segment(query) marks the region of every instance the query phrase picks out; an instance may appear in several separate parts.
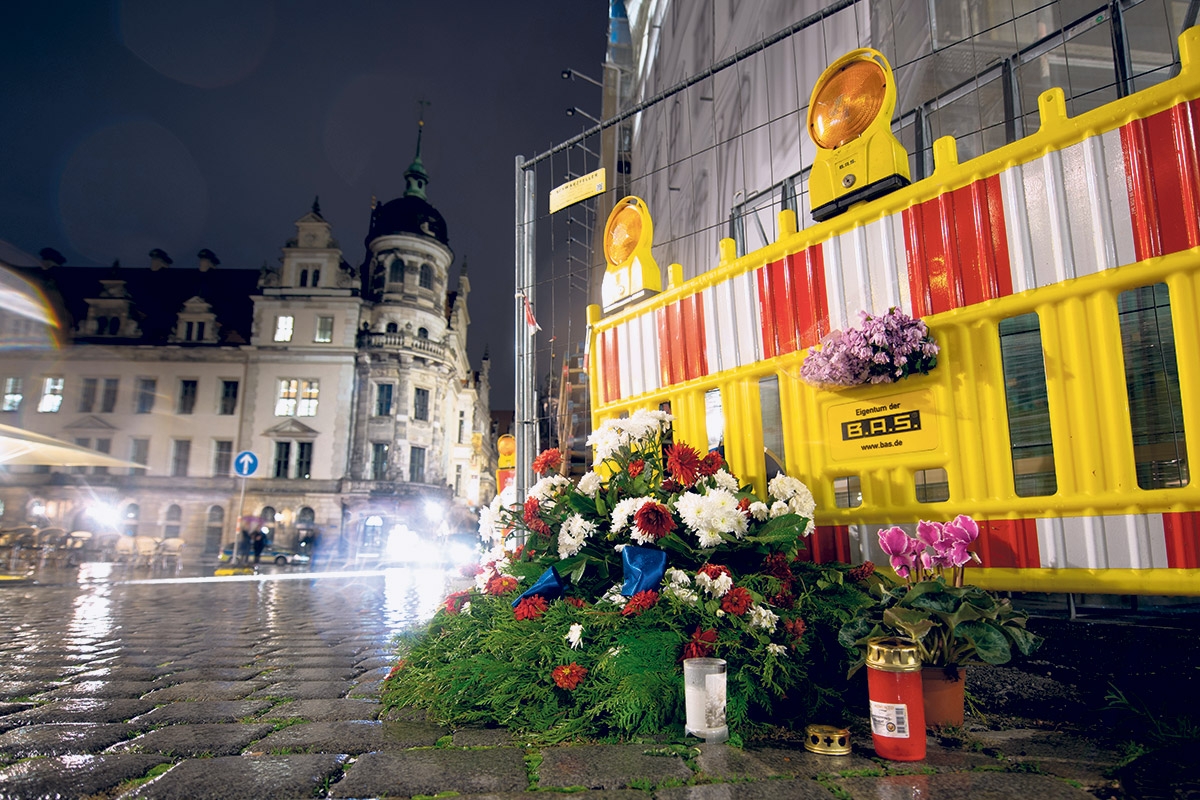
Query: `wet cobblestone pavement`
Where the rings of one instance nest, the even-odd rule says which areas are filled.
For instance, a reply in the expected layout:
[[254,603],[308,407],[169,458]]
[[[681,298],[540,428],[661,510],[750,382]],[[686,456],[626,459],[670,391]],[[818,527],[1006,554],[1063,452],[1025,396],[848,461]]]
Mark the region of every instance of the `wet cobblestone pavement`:
[[451,584],[445,576],[393,571],[382,573],[289,573],[239,577],[160,580],[109,564],[86,564],[77,570],[0,587],[0,798],[363,798],[450,794],[494,798],[526,796],[535,791],[568,791],[605,800],[711,800],[795,798],[1003,798],[1036,796],[1043,800],[1125,797],[1108,773],[1120,756],[1106,745],[1049,727],[1016,727],[973,738],[968,746],[931,738],[927,760],[913,764],[885,763],[858,742],[851,757],[814,756],[795,742],[765,743],[740,749],[722,745],[676,746],[579,744],[563,747],[525,747],[506,730],[444,727],[404,710],[383,716],[377,691],[392,662],[392,636],[430,617]]

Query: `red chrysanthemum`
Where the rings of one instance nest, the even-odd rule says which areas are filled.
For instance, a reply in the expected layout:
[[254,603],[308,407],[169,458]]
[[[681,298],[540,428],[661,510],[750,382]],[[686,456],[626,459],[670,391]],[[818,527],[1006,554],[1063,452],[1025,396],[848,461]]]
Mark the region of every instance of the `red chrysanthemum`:
[[780,580],[787,580],[792,577],[787,557],[780,553],[771,553],[764,558],[763,563],[763,572]]
[[669,494],[679,491],[683,487],[677,482],[671,478],[667,478],[662,481],[661,487],[663,491]]
[[721,604],[721,609],[731,614],[739,616],[745,613],[750,607],[754,599],[747,590],[741,587],[733,587],[723,596]]
[[709,563],[701,567],[697,572],[705,575],[711,579],[716,580],[723,576],[731,576],[730,572],[726,566]]
[[683,486],[692,486],[696,481],[699,475],[700,463],[700,456],[697,450],[684,443],[670,445],[666,450],[667,462],[667,467],[672,477]]
[[793,639],[798,640],[802,637],[807,627],[805,621],[800,618],[784,620],[783,625],[784,629]]
[[455,615],[459,613],[466,602],[470,592],[466,590],[452,593],[448,595],[444,603],[445,610],[448,614]]
[[557,448],[552,448],[543,451],[540,455],[536,457],[532,464],[532,469],[535,474],[542,475],[558,468],[562,463],[562,458],[561,451]]
[[700,475],[705,477],[712,476],[724,467],[725,463],[721,454],[716,451],[710,451],[701,459],[699,469]]
[[524,507],[523,520],[530,531],[544,535],[550,535],[552,529],[540,518],[540,504],[538,498],[530,496],[525,502]]
[[622,616],[637,616],[655,605],[659,598],[658,592],[653,590],[644,590],[634,594],[626,603],[621,612]]
[[698,625],[689,642],[685,645],[682,658],[692,658],[707,657],[713,654],[714,645],[718,638],[715,629],[709,629],[702,632]]
[[750,510],[751,502],[749,498],[743,498],[739,500],[737,508],[748,520],[753,521],[753,516]]
[[641,459],[635,459],[629,463],[626,469],[628,475],[632,478],[636,477],[642,473],[645,467],[645,462]]
[[555,684],[561,688],[568,690],[574,690],[580,683],[586,675],[588,670],[574,662],[567,665],[562,665],[554,668],[551,676]]
[[849,570],[848,576],[852,581],[859,582],[864,580],[870,576],[875,571],[875,565],[870,561],[865,561],[864,563]]
[[791,583],[787,583],[782,586],[778,592],[768,600],[775,607],[787,609],[792,607],[795,602],[795,597],[792,591]]
[[643,533],[656,539],[660,539],[676,527],[676,523],[668,507],[656,502],[645,502],[634,515],[634,520]]
[[488,594],[497,595],[502,595],[514,591],[517,587],[517,580],[515,577],[506,575],[497,575],[490,578],[486,585],[485,590]]
[[514,609],[515,616],[517,620],[530,620],[539,618],[546,610],[548,605],[547,602],[541,595],[532,595],[521,600]]
[[586,601],[581,598],[571,596],[573,597],[565,597],[564,601],[576,608],[584,609],[587,605]]

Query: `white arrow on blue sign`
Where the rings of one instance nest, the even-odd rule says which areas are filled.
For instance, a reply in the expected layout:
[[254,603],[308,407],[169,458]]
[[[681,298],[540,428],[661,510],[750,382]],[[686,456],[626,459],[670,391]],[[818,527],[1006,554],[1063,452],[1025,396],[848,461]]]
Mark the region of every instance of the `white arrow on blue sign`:
[[253,475],[257,468],[258,464],[258,460],[254,453],[250,451],[240,451],[234,459],[234,469],[237,476],[246,477]]

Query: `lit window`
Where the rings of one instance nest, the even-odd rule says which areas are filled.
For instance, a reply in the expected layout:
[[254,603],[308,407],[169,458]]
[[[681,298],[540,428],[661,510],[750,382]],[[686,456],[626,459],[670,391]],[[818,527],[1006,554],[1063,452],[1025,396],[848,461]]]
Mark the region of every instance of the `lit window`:
[[275,412],[275,416],[315,416],[317,411],[319,395],[319,381],[315,380],[287,379],[280,379]]
[[137,380],[135,404],[135,413],[140,414],[149,414],[153,409],[155,400],[156,384],[156,379],[150,378],[142,378]]
[[2,409],[4,411],[18,411],[23,398],[23,379],[18,377],[11,377],[5,379],[5,388]]
[[44,380],[42,395],[37,409],[39,413],[55,413],[59,411],[62,402],[64,378],[50,377]]
[[294,322],[294,317],[290,316],[281,316],[277,317],[274,341],[279,342],[290,342],[292,338]]
[[333,338],[333,330],[334,318],[331,316],[318,316],[317,321],[316,333],[314,341],[325,343],[332,342]]

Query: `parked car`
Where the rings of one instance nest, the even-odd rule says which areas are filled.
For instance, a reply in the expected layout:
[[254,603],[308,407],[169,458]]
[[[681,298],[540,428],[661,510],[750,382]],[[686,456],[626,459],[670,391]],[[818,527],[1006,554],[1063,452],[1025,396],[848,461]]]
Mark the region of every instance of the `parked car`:
[[[267,545],[263,550],[260,556],[260,563],[274,563],[278,565],[297,564],[307,564],[310,560],[310,555],[303,553],[298,553],[288,550]],[[233,543],[226,543],[218,557],[220,562],[228,562],[232,559]],[[248,560],[253,561],[253,555],[251,551],[248,555]]]

